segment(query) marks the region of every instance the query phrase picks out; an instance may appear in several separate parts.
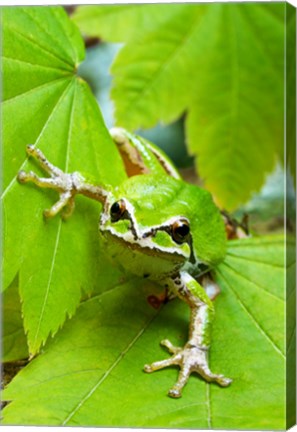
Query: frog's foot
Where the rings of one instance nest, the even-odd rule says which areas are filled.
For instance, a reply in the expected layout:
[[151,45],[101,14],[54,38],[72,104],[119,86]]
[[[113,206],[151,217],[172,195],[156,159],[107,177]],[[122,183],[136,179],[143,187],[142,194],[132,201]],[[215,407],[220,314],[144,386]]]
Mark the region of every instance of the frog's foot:
[[231,379],[227,378],[222,375],[214,374],[210,371],[207,360],[207,349],[200,348],[189,344],[186,344],[184,348],[175,347],[167,340],[165,340],[160,343],[167,348],[171,354],[173,354],[171,358],[155,362],[150,365],[144,365],[144,371],[149,373],[172,365],[176,365],[180,366],[180,370],[178,379],[175,385],[169,390],[168,395],[174,398],[178,398],[181,397],[182,390],[187,382],[189,377],[192,372],[196,372],[208,382],[215,382],[221,386],[224,387],[228,386],[232,381]]
[[83,182],[83,177],[78,173],[67,174],[49,162],[40,150],[36,148],[32,145],[28,145],[26,150],[29,156],[34,158],[45,172],[51,176],[47,178],[38,177],[33,171],[28,172],[22,171],[19,172],[17,177],[19,182],[24,183],[31,182],[42,188],[48,188],[56,190],[59,194],[59,199],[51,208],[44,211],[44,216],[48,218],[56,215],[59,211],[63,209],[62,217],[65,219],[71,215],[74,209],[74,197]]

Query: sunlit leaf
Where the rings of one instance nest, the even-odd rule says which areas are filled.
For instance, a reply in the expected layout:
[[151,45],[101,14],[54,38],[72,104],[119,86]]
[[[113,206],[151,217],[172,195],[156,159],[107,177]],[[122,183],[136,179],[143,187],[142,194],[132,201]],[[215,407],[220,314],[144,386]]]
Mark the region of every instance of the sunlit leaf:
[[[40,171],[34,162],[28,161],[25,150],[27,144],[34,144],[43,151],[50,161],[67,172],[80,171],[88,173],[100,183],[117,184],[124,176],[121,161],[103,122],[99,109],[87,85],[75,75],[75,71],[84,54],[83,42],[76,28],[69,20],[62,8],[32,8],[6,8],[3,12],[4,42],[3,51],[4,82],[3,121],[4,155],[3,207],[5,227],[4,236],[4,287],[8,286],[19,270],[20,289],[25,330],[28,334],[30,352],[34,355],[50,333],[55,333],[62,324],[67,316],[72,316],[81,298],[81,288],[89,292],[96,286],[101,263],[97,234],[99,205],[91,203],[85,208],[85,199],[78,200],[77,212],[66,224],[58,217],[51,221],[43,221],[42,210],[51,206],[58,198],[56,193],[38,190],[34,187],[18,185],[16,178],[19,169]],[[109,167],[110,163],[115,169],[111,172]]]
[[[233,378],[232,386],[225,388],[206,383],[197,376],[191,376],[181,399],[173,400],[165,395],[177,377],[177,370],[170,368],[149,375],[141,371],[145,363],[164,358],[168,355],[159,345],[159,341],[168,337],[174,344],[181,345],[187,340],[188,306],[177,299],[156,310],[151,307],[145,299],[150,294],[157,294],[156,287],[137,279],[116,287],[81,304],[75,317],[66,323],[55,339],[47,344],[42,354],[28,365],[11,383],[4,394],[4,398],[12,401],[4,410],[4,424],[81,425],[98,426],[235,429],[285,429],[285,361],[282,344],[284,337],[284,303],[282,299],[284,292],[284,239],[280,237],[268,237],[263,239],[248,239],[230,242],[226,261],[217,269],[217,275],[222,291],[215,303],[216,315],[210,359],[212,369]],[[236,268],[244,256],[246,260],[246,267]],[[263,272],[268,275],[267,284],[263,286]]]

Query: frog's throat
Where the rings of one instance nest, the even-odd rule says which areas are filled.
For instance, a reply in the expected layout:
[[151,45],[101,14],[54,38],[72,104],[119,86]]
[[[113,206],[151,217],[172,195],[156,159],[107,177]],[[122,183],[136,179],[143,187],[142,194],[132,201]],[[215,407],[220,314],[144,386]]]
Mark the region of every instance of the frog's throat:
[[155,256],[160,253],[164,258],[170,261],[177,261],[182,263],[189,259],[189,257],[187,253],[183,251],[172,248],[164,247],[158,245],[158,247],[154,246],[147,237],[145,238],[139,238],[135,239],[134,236],[129,237],[130,240],[126,239],[117,232],[112,229],[112,227],[99,227],[101,234],[106,237],[109,237],[109,239],[117,242],[133,250],[149,255]]

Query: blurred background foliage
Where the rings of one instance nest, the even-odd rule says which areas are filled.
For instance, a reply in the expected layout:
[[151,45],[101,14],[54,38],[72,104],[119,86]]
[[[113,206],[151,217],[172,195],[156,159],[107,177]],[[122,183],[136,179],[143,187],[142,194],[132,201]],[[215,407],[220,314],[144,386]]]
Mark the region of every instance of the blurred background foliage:
[[[285,95],[284,90],[285,47],[284,18],[291,26],[295,18],[285,13],[285,4],[261,4],[238,5],[175,5],[146,5],[80,6],[68,11],[84,35],[88,47],[86,59],[77,72],[90,84],[100,106],[107,126],[119,125],[133,129],[163,148],[181,170],[185,179],[203,185],[211,191],[219,205],[240,217],[247,212],[250,217],[250,224],[255,233],[283,230],[284,198],[285,186],[290,200],[294,200],[294,172],[288,176],[286,184],[283,164]],[[294,41],[286,39],[287,52],[293,52]],[[288,133],[293,133],[294,120],[290,119],[286,125]],[[294,67],[292,61],[288,65],[288,77],[293,75]],[[209,40],[204,50],[198,46],[205,43],[206,35]],[[293,219],[293,211],[289,209],[289,216]],[[175,109],[176,99],[181,105]]]

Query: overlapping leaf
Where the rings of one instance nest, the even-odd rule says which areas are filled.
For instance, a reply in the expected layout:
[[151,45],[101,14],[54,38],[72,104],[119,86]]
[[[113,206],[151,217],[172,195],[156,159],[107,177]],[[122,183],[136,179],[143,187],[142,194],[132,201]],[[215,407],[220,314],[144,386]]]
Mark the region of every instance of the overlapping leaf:
[[[284,239],[280,237],[269,237],[265,239],[252,239],[230,242],[226,261],[217,269],[217,275],[222,291],[216,302],[216,316],[210,360],[212,369],[234,379],[230,388],[221,388],[213,384],[209,384],[192,375],[181,399],[176,400],[166,397],[166,393],[177,377],[177,370],[170,368],[148,375],[142,372],[143,364],[168,356],[158,345],[159,340],[169,337],[174,344],[182,345],[187,338],[188,307],[177,299],[157,310],[152,309],[146,301],[147,295],[158,292],[152,284],[143,285],[143,280],[134,279],[124,285],[120,285],[81,304],[76,315],[45,348],[43,353],[21,372],[7,388],[3,398],[13,401],[4,409],[4,424],[78,425],[103,426],[240,429],[285,429],[284,353],[282,343],[284,339]],[[247,265],[240,266],[244,259]]]
[[78,25],[83,34],[96,37],[104,35],[104,39],[114,42],[119,42],[131,40],[137,35],[145,32],[154,30],[168,21],[170,17],[178,14],[183,10],[183,5],[173,4],[168,9],[168,5],[156,4],[143,4],[117,5],[113,5],[105,5],[102,7],[95,6],[79,7],[75,10],[73,17],[74,22]]
[[[4,155],[3,206],[4,220],[4,287],[8,286],[19,270],[20,289],[25,330],[28,334],[30,352],[35,354],[50,332],[55,333],[68,315],[73,315],[81,297],[81,287],[89,291],[95,286],[100,266],[100,257],[96,233],[99,206],[91,202],[86,208],[83,198],[78,204],[79,210],[69,222],[63,223],[59,218],[46,222],[42,219],[42,210],[51,206],[58,198],[55,193],[46,193],[29,186],[20,186],[15,179],[20,168],[28,171],[31,167],[38,171],[37,165],[27,160],[25,150],[27,144],[34,144],[44,152],[50,161],[69,173],[76,170],[88,173],[101,182],[115,184],[124,177],[121,162],[105,127],[97,105],[87,85],[75,75],[75,71],[84,54],[83,42],[76,28],[69,20],[62,8],[6,8],[3,12],[3,30],[4,34],[3,57],[4,84],[3,121]],[[113,164],[114,170],[110,171],[109,164]]]
[[273,170],[277,153],[282,153],[283,141],[284,71],[284,4],[249,4],[169,5],[107,6],[79,7],[73,19],[85,33],[102,37],[106,40],[127,42],[113,63],[114,84],[112,94],[116,107],[116,121],[127,128],[150,127],[161,121],[168,123],[187,111],[186,130],[190,152],[196,156],[198,168],[207,188],[215,195],[217,202],[226,208],[232,209],[244,202],[261,186],[267,172]]
[[21,304],[18,289],[18,278],[17,277],[3,294],[2,303],[2,323],[1,321],[2,329],[2,339],[1,362],[12,362],[18,360],[28,358],[28,351],[27,340],[24,331],[23,322],[21,312]]
[[288,4],[286,10],[286,78],[286,146],[287,168],[294,180],[294,184],[296,184],[296,96],[296,31],[296,10],[292,5]]

